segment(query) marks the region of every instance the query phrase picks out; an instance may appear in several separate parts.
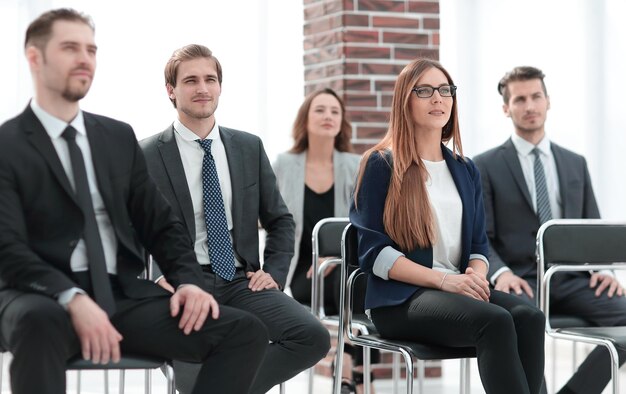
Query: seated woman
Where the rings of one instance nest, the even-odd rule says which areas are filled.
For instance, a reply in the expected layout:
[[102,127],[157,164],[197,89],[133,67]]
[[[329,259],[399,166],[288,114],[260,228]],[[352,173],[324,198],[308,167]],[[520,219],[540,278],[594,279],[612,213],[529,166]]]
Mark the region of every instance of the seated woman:
[[[475,347],[482,384],[487,394],[521,394],[538,393],[542,383],[544,363],[544,316],[537,308],[527,305],[513,296],[491,289],[485,277],[488,266],[488,248],[480,176],[473,162],[463,156],[457,114],[456,87],[447,71],[437,61],[418,58],[403,69],[395,84],[388,132],[381,142],[364,154],[349,218],[357,229],[359,241],[358,250],[360,267],[369,274],[365,305],[370,310],[372,320],[382,337],[415,341],[453,347]],[[445,146],[452,139],[452,150]]]
[[[293,297],[301,303],[311,305],[312,253],[311,233],[317,222],[327,217],[347,217],[353,189],[360,160],[360,156],[351,152],[352,148],[350,141],[352,128],[345,116],[345,109],[342,99],[331,89],[327,88],[313,92],[307,97],[299,109],[293,128],[294,145],[289,151],[279,155],[273,167],[277,177],[280,191],[296,223],[295,246],[295,253],[291,263],[286,286],[290,288]],[[334,270],[335,265],[331,265],[325,272],[324,291],[324,305],[326,313],[330,315],[337,314],[339,309],[339,290],[340,270]],[[363,381],[358,372],[354,374],[357,382],[352,382],[350,355],[352,348],[348,346],[349,352],[346,358],[344,376],[346,380],[344,384],[344,390],[354,390],[354,386]],[[363,353],[360,351],[354,356],[359,357]]]

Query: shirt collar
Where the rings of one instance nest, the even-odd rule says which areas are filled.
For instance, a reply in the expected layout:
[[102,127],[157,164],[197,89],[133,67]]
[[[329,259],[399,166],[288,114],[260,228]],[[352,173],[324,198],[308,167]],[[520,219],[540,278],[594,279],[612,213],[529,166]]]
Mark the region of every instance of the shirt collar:
[[[38,105],[35,99],[33,99],[30,104],[31,108],[38,119],[39,119],[47,133],[52,138],[59,138],[68,125],[66,122],[50,114]],[[81,135],[86,135],[86,129],[84,123],[83,113],[80,109],[75,117],[69,124],[73,126]]]
[[[179,119],[176,119],[173,125],[175,130],[183,140],[191,142],[199,139],[198,135],[197,135],[183,124]],[[210,139],[218,141],[221,141],[218,124],[215,121],[214,127],[205,139]]]
[[541,153],[547,156],[551,155],[550,141],[546,134],[544,137],[536,146],[529,142],[524,139],[515,133],[513,133],[511,139],[518,153],[524,156],[530,155],[535,147],[538,148]]

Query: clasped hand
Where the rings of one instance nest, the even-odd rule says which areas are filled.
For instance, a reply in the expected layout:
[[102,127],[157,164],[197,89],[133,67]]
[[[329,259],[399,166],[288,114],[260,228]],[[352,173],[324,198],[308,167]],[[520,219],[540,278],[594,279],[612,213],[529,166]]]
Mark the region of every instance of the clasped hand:
[[490,294],[489,284],[484,275],[480,274],[472,268],[468,267],[464,274],[452,275],[447,275],[443,281],[441,289],[448,292],[455,293],[470,297],[479,300],[488,302]]

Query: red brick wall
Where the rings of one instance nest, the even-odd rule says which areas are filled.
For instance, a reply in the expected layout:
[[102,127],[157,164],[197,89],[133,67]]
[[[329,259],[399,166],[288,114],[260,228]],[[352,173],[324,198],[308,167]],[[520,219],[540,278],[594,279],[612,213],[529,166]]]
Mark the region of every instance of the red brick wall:
[[304,0],[304,41],[305,93],[324,87],[330,87],[337,91],[346,102],[347,114],[353,125],[353,141],[356,150],[362,152],[380,139],[386,131],[389,111],[395,78],[405,65],[414,58],[424,56],[439,59],[439,0]]

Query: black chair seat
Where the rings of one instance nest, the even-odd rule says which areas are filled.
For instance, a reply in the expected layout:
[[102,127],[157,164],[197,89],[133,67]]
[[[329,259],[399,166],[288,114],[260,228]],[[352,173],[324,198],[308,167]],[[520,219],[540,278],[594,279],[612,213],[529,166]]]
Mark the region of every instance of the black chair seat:
[[600,339],[605,339],[609,340],[618,348],[622,350],[626,350],[626,326],[618,326],[616,327],[589,327],[565,328],[556,330],[556,332],[568,335],[573,335],[589,337]]
[[589,327],[592,325],[584,319],[575,316],[561,315],[555,315],[550,317],[550,324],[552,328],[559,328],[582,327]]
[[159,358],[153,357],[129,355],[124,355],[121,359],[119,363],[110,362],[106,364],[95,364],[91,361],[82,359],[80,356],[75,357],[68,361],[67,366],[67,370],[92,370],[115,369],[155,369],[160,367],[167,363],[167,360]]
[[357,339],[365,341],[371,341],[380,344],[388,345],[394,347],[403,347],[409,349],[413,356],[422,360],[435,360],[458,359],[469,358],[476,357],[476,351],[474,347],[459,347],[461,348],[440,346],[429,344],[422,344],[415,342],[395,340],[391,340],[382,338],[378,335],[373,335],[360,335]]

